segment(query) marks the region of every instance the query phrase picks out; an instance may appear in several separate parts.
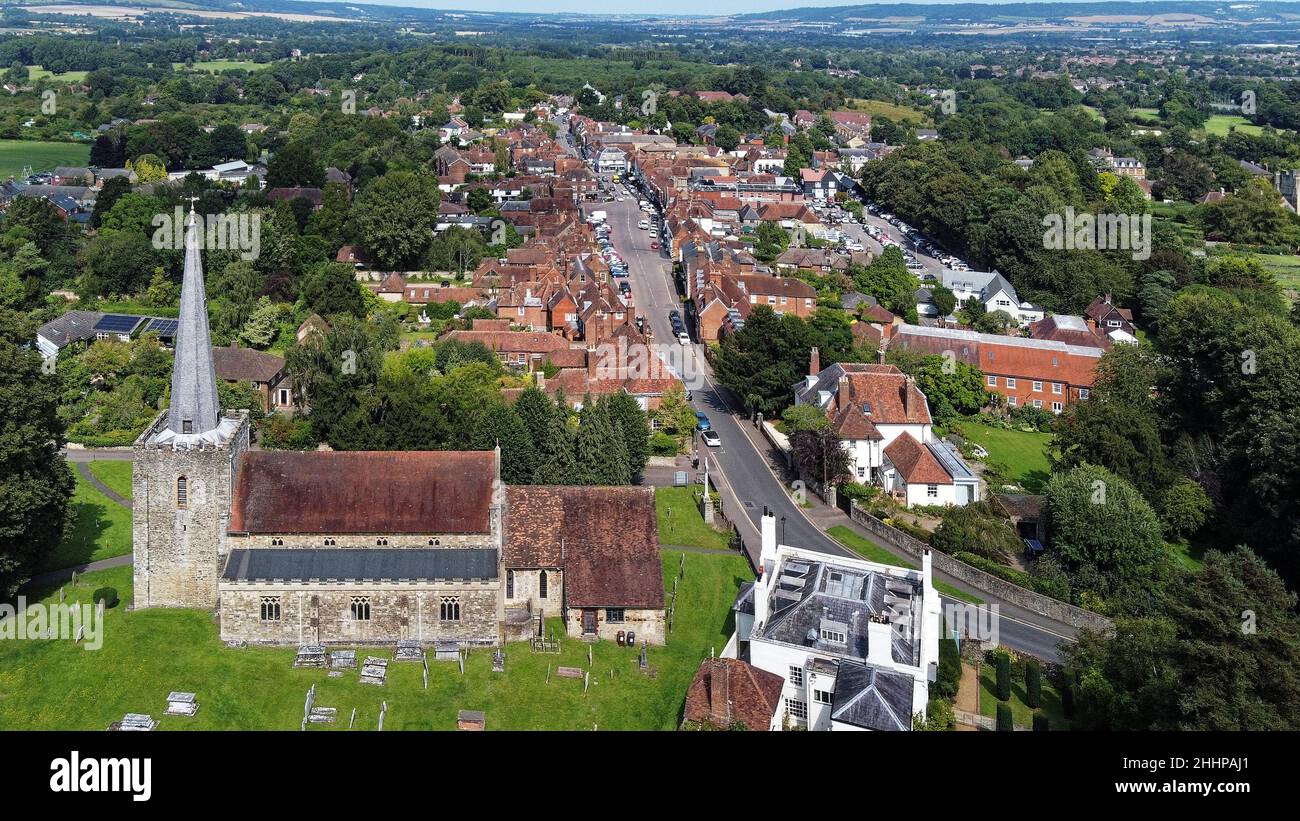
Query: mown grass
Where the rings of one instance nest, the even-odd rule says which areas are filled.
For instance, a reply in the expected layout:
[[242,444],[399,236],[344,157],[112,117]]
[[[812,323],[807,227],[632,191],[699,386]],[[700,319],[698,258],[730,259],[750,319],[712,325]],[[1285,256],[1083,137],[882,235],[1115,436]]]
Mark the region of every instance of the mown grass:
[[68,531],[54,552],[47,556],[37,571],[61,569],[92,561],[128,554],[132,551],[132,528],[131,511],[108,498],[70,466],[76,483],[74,494],[69,504],[68,516],[70,524]]
[[19,177],[27,166],[34,172],[48,171],[59,166],[86,166],[89,158],[89,145],[81,143],[48,142],[33,140],[22,140],[2,139],[0,143],[0,178]]
[[729,532],[709,525],[703,519],[699,504],[702,489],[693,486],[689,487],[658,487],[655,492],[656,510],[661,543],[667,545],[678,545],[723,550],[731,549]]
[[[144,712],[160,720],[161,730],[200,729],[299,729],[307,688],[317,685],[316,705],[338,708],[338,724],[312,726],[310,731],[346,730],[353,707],[357,710],[355,730],[375,729],[382,700],[389,705],[384,730],[455,729],[458,710],[484,710],[488,729],[587,730],[593,729],[672,730],[679,725],[687,689],[703,657],[722,650],[733,629],[731,606],[740,584],[753,577],[742,557],[664,551],[664,577],[668,590],[683,560],[674,629],[667,646],[648,648],[649,674],[639,671],[636,649],[561,638],[562,654],[532,654],[525,643],[508,644],[504,673],[492,673],[491,650],[471,651],[462,676],[456,663],[430,661],[429,688],[423,688],[420,664],[390,663],[386,686],[361,685],[357,669],[332,679],[324,669],[293,669],[294,648],[227,648],[220,640],[211,612],[177,609],[125,610],[132,596],[130,567],[85,574],[66,590],[68,601],[90,602],[94,589],[111,585],[123,602],[105,614],[102,648],[91,652],[67,640],[0,641],[0,729],[100,730],[129,712]],[[173,690],[194,692],[201,707],[194,718],[163,716],[166,695]],[[584,695],[583,680],[557,677],[558,665],[590,670],[590,688]],[[393,647],[358,648],[359,659],[368,654],[392,659]],[[557,621],[547,627],[564,637],[563,625]],[[44,601],[57,601],[57,590]]]
[[132,499],[132,461],[100,460],[89,463],[89,468],[96,478],[125,499]]
[[988,462],[998,463],[1006,468],[1006,478],[1020,485],[1033,494],[1039,492],[1050,477],[1050,466],[1047,456],[1047,448],[1052,438],[1051,434],[1002,428],[971,420],[963,420],[957,427],[958,432],[967,439],[984,447],[989,453]]
[[[1055,687],[1044,672],[1040,694],[1040,706],[1038,711],[1047,716],[1050,730],[1065,730],[1069,728],[1064,712],[1060,696]],[[979,675],[979,699],[981,715],[995,719],[998,701],[996,693],[996,672],[993,666],[985,662],[981,664]],[[1007,701],[1011,705],[1014,724],[1018,727],[1031,727],[1034,711],[1024,703],[1027,693],[1024,679],[1013,674],[1011,685],[1011,698]]]

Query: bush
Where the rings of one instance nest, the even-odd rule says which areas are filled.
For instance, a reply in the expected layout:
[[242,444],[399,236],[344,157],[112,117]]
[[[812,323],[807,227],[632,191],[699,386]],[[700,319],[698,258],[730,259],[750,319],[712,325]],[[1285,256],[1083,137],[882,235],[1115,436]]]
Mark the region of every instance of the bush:
[[1011,660],[1009,656],[998,656],[995,663],[996,681],[996,694],[999,701],[1005,702],[1011,697]]
[[675,456],[678,452],[678,444],[676,439],[672,436],[662,431],[657,431],[650,438],[650,451],[653,456],[664,457],[668,457]]
[[1059,689],[1063,713],[1066,718],[1073,718],[1075,713],[1075,704],[1073,683],[1067,680]]
[[1011,708],[1009,704],[1004,702],[997,705],[996,716],[996,730],[1002,732],[1010,732],[1014,730],[1014,722]]
[[1036,712],[1033,717],[1033,721],[1032,726],[1034,731],[1045,732],[1050,730],[1050,723],[1048,717],[1044,714]]
[[274,414],[263,427],[260,443],[266,449],[304,450],[314,448],[317,442],[308,419],[300,417],[291,417],[280,414]]
[[943,698],[950,700],[955,698],[959,688],[962,673],[959,649],[955,639],[942,639],[939,643],[939,657],[936,684],[936,693]]
[[955,710],[949,702],[941,698],[933,698],[928,701],[925,721],[915,720],[913,725],[915,729],[925,731],[949,731],[955,723]]
[[1020,426],[1027,426],[1036,431],[1050,431],[1055,420],[1055,414],[1043,408],[1039,408],[1031,405],[1023,405],[1012,409],[1009,413],[1010,420]]
[[1041,705],[1041,696],[1042,674],[1040,665],[1036,659],[1030,659],[1026,661],[1025,672],[1026,694],[1025,704],[1032,709],[1038,709]]
[[95,590],[92,596],[92,601],[97,604],[103,600],[105,609],[111,609],[117,606],[119,599],[116,589],[111,587],[105,587]]
[[1061,577],[1037,577],[967,552],[963,551],[952,554],[954,558],[990,574],[1019,586],[1058,600],[1058,601],[1070,602],[1070,592],[1067,578]]

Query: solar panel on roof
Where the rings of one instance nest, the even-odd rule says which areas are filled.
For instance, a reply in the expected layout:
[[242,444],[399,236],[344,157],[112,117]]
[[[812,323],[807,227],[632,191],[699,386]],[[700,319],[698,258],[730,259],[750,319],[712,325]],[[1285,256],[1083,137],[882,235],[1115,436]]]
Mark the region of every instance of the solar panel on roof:
[[156,332],[163,337],[175,337],[179,323],[178,319],[171,319],[153,318],[145,329],[148,331]]
[[117,333],[126,333],[134,330],[143,318],[138,316],[115,314],[107,314],[99,320],[94,329],[96,332]]

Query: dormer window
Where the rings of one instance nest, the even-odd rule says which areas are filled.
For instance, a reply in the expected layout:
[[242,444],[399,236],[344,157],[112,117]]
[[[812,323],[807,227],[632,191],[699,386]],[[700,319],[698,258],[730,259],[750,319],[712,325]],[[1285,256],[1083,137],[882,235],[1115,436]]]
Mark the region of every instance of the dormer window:
[[841,632],[824,629],[821,632],[821,638],[825,641],[832,644],[846,644],[846,635]]

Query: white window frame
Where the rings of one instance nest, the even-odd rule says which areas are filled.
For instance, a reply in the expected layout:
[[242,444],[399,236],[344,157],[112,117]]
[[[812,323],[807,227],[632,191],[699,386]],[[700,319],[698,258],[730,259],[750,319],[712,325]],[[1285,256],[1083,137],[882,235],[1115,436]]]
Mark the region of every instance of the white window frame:
[[794,665],[790,665],[788,679],[790,684],[797,687],[802,687],[804,683],[804,669],[800,666]]
[[1039,380],[1034,380],[1032,383],[1032,388],[1033,392],[1042,392],[1043,388],[1043,383]]
[[986,382],[987,386],[992,387],[997,387],[997,376],[993,375],[988,375],[986,378]]

